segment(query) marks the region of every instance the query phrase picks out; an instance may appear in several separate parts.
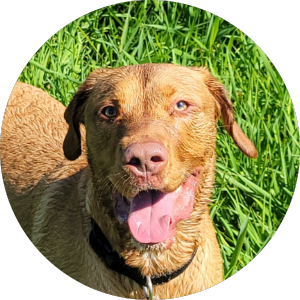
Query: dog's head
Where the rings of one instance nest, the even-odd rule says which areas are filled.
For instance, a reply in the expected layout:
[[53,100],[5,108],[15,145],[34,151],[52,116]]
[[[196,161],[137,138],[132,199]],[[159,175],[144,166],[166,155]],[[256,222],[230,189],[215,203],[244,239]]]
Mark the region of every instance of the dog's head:
[[[81,154],[80,122],[85,125],[89,162],[92,170],[94,187],[99,191],[99,199],[93,200],[99,202],[91,213],[95,214],[100,202],[106,209],[107,215],[116,222],[114,228],[126,249],[136,247],[152,249],[169,248],[179,239],[177,233],[187,234],[184,224],[186,220],[198,220],[200,206],[208,203],[214,179],[215,147],[216,139],[216,125],[220,115],[227,131],[242,151],[250,157],[257,157],[257,152],[253,144],[244,134],[235,121],[233,108],[222,85],[204,68],[189,68],[167,64],[144,64],[146,65],[122,67],[115,69],[100,69],[93,72],[79,89],[66,111],[65,118],[70,127],[64,143],[64,154],[70,160],[76,160]],[[98,216],[97,220],[100,224],[103,217]]]

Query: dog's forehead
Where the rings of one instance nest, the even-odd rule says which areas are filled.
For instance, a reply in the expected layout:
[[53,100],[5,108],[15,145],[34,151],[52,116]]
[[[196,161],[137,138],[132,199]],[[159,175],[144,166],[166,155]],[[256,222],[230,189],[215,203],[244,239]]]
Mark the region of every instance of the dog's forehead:
[[122,103],[128,104],[132,101],[139,99],[139,102],[160,102],[167,100],[174,94],[186,94],[187,96],[193,96],[198,93],[202,93],[206,90],[204,81],[206,76],[203,73],[190,68],[169,64],[145,64],[143,65],[122,67],[110,70],[109,74],[98,81],[98,85],[101,86],[101,90],[105,89],[107,95]]
[[124,76],[122,82],[124,84],[122,87],[127,86],[129,90],[136,89],[139,91],[146,93],[147,92],[160,92],[168,94],[178,91],[183,90],[189,90],[202,85],[203,81],[203,76],[198,72],[192,69],[185,67],[169,64],[144,64],[146,65],[133,66],[124,68]]

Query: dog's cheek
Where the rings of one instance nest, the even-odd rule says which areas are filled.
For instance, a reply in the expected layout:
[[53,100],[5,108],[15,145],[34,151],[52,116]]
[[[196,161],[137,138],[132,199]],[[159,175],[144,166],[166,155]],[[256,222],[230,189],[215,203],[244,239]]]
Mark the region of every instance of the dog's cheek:
[[215,149],[216,135],[216,126],[214,116],[206,113],[199,113],[195,114],[190,122],[183,123],[180,129],[180,153],[182,153],[182,160],[186,162],[191,166],[188,167],[192,168],[203,165],[208,157],[209,159],[213,154]]
[[101,125],[97,125],[93,124],[91,125],[87,125],[87,129],[88,135],[87,133],[88,154],[89,160],[93,162],[94,172],[98,173],[98,172],[102,173],[107,173],[110,168],[114,165],[116,158],[116,147],[114,146],[118,144],[117,134],[116,136],[116,131],[113,126]]

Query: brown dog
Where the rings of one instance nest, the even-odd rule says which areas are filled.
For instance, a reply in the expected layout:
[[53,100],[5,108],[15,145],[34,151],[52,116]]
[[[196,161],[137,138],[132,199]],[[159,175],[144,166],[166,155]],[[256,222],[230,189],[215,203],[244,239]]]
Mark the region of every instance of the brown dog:
[[[154,297],[161,299],[167,299],[195,293],[221,282],[223,278],[222,261],[213,226],[209,216],[208,206],[214,181],[215,165],[216,124],[221,114],[226,129],[242,151],[250,157],[257,157],[257,152],[253,144],[243,133],[235,121],[232,106],[222,85],[204,68],[189,68],[167,64],[147,64],[113,69],[100,69],[93,72],[81,86],[67,109],[44,92],[34,87],[17,82],[8,103],[2,127],[1,146],[1,163],[7,194],[17,218],[28,236],[45,257],[64,272],[85,285],[106,293],[128,298],[141,299],[145,297],[141,287],[150,277],[154,285]],[[64,111],[67,124],[63,119]]]

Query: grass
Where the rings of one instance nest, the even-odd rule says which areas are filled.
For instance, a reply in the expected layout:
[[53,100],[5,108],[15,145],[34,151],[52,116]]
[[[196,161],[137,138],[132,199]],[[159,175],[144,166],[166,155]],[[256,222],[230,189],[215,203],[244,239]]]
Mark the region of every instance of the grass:
[[33,56],[21,74],[19,80],[40,87],[62,103],[67,105],[80,84],[92,70],[101,67],[115,67],[133,64],[166,62],[188,66],[207,66],[211,71],[226,87],[234,104],[237,121],[259,150],[259,159],[252,160],[243,155],[228,136],[220,122],[217,139],[217,173],[213,199],[211,206],[211,216],[214,222],[224,261],[225,278],[231,276],[252,260],[264,247],[274,234],[283,219],[291,201],[295,187],[299,168],[300,143],[296,117],[290,97],[282,79],[268,58],[252,40],[231,24],[208,12],[182,4],[163,1],[147,1],[129,2],[115,5],[92,12],[74,21],[51,37]]

